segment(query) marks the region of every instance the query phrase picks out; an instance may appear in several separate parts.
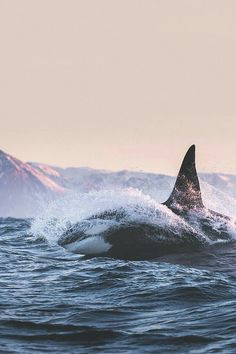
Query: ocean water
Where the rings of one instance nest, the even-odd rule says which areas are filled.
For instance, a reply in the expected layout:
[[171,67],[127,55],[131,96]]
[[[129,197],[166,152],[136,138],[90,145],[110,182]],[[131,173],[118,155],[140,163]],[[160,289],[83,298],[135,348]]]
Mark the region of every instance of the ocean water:
[[[104,209],[112,195],[99,194],[90,196],[95,204],[91,205],[91,200],[80,197],[81,205],[61,201],[49,206],[44,215],[34,220],[9,218],[0,220],[0,353],[191,353],[236,353],[236,244],[232,241],[228,243],[218,243],[200,251],[168,255],[164,255],[149,261],[127,261],[104,258],[86,259],[82,256],[69,253],[57,244],[58,236],[70,221],[84,217],[98,209]],[[120,195],[113,196],[113,207],[138,201],[144,210],[154,202],[140,195]]]

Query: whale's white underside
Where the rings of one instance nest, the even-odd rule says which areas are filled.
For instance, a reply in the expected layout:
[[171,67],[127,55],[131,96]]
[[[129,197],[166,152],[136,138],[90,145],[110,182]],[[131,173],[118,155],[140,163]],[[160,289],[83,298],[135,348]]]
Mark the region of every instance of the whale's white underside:
[[68,251],[75,253],[86,255],[98,255],[106,252],[113,246],[109,243],[105,241],[103,237],[101,236],[95,235],[97,236],[91,236],[83,240],[78,240],[72,243],[70,243],[64,246]]

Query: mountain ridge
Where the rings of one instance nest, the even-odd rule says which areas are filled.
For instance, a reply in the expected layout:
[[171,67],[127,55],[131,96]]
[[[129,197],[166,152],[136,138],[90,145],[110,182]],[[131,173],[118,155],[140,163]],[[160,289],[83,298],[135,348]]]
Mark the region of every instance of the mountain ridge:
[[[151,172],[135,171],[123,170],[119,171],[99,170],[88,167],[73,167],[63,168],[35,162],[23,162],[0,149],[0,216],[26,217],[32,217],[38,215],[48,202],[53,201],[63,196],[69,192],[84,193],[105,189],[124,188],[134,188],[139,190],[157,200],[163,202],[168,196],[174,186],[175,177]],[[223,173],[199,173],[201,186],[203,187],[203,194],[206,190],[209,196],[211,192],[215,195],[222,193],[226,194],[231,198],[236,197],[236,176]]]

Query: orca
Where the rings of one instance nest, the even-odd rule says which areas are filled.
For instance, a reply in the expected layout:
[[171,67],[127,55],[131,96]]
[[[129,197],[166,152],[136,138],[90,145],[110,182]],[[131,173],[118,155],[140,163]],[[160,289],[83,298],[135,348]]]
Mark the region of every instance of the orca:
[[232,235],[236,230],[236,225],[234,220],[229,217],[209,209],[204,206],[202,199],[200,185],[196,169],[195,160],[195,145],[191,145],[184,158],[180,169],[172,192],[169,198],[164,203],[160,204],[160,208],[154,211],[154,222],[149,222],[146,220],[142,220],[142,211],[137,204],[136,211],[140,211],[140,220],[130,218],[125,208],[120,208],[117,210],[108,210],[102,213],[97,214],[73,225],[64,232],[58,240],[58,244],[69,251],[91,257],[101,256],[132,260],[141,259],[149,259],[171,253],[193,250],[198,250],[219,242],[227,242],[232,239]]

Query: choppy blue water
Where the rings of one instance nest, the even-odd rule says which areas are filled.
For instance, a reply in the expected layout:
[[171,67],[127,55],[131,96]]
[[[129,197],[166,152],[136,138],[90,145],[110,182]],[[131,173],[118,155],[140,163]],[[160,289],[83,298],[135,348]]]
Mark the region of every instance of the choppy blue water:
[[151,261],[122,261],[105,258],[83,259],[82,257],[70,254],[55,244],[48,244],[44,239],[36,240],[30,233],[31,220],[7,219],[0,219],[0,353],[7,353],[149,353],[236,353],[236,248],[235,244],[219,245],[200,253],[193,253],[168,256]]

